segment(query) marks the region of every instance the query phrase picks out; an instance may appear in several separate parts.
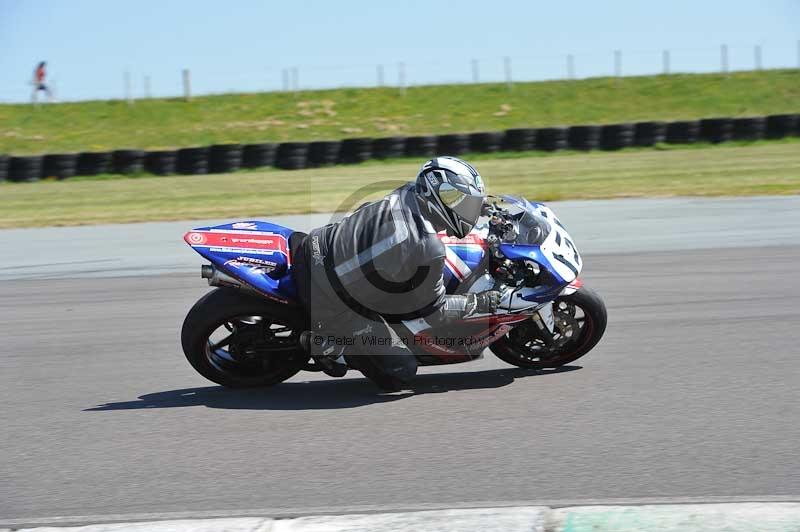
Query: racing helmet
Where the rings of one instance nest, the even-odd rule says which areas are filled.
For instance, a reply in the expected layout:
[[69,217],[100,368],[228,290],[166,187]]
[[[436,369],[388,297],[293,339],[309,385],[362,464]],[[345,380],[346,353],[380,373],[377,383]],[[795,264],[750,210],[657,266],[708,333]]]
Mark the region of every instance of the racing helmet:
[[415,188],[423,207],[423,213],[435,227],[447,230],[448,234],[462,239],[472,230],[481,214],[485,197],[485,190],[482,178],[474,167],[459,158],[444,156],[427,161],[422,167],[416,179]]

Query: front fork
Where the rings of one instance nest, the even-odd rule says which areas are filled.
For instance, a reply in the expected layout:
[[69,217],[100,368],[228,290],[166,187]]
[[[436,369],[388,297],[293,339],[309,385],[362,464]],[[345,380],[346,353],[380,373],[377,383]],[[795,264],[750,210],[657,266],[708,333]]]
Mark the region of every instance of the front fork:
[[549,348],[553,343],[553,338],[555,327],[555,320],[553,310],[553,302],[548,302],[538,308],[536,312],[531,317],[538,329],[542,340]]

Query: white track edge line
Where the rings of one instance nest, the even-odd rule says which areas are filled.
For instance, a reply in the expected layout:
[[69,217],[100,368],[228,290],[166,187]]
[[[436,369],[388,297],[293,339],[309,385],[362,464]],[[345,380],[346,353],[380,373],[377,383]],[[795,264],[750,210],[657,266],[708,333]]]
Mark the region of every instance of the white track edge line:
[[245,517],[284,518],[320,515],[371,514],[436,510],[522,507],[537,507],[560,508],[578,506],[603,506],[616,505],[627,506],[685,504],[754,503],[791,503],[800,502],[800,495],[788,495],[784,496],[719,496],[697,497],[657,497],[590,499],[532,500],[510,501],[483,501],[452,503],[439,503],[333,506],[269,508],[252,509],[167,512],[148,512],[138,513],[37,517],[6,519],[0,518],[0,527],[8,527],[58,525],[79,525],[109,523],[153,521],[180,519],[203,519]]

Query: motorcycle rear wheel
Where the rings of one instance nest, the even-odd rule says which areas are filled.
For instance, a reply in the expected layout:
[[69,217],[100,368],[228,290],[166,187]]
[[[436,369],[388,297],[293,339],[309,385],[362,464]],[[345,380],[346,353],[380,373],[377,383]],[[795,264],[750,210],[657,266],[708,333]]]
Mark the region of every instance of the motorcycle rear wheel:
[[489,346],[490,350],[503,361],[522,368],[539,369],[556,368],[575,361],[590,351],[601,339],[605,331],[607,323],[607,314],[605,305],[597,293],[584,286],[574,293],[557,298],[554,303],[555,332],[552,345],[545,344],[536,325],[532,322],[517,327]]
[[288,379],[300,371],[308,360],[308,356],[297,341],[304,328],[302,311],[231,288],[216,288],[197,301],[185,318],[181,334],[181,343],[187,359],[194,369],[213,382],[230,388],[246,388],[270,386]]

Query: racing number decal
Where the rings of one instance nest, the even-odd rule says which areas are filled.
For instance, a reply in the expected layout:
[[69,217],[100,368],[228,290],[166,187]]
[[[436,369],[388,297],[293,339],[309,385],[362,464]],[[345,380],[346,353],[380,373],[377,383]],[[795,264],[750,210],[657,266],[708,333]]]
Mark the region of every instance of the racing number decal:
[[552,237],[547,239],[550,240],[550,245],[542,246],[542,250],[553,260],[553,265],[556,266],[556,262],[565,267],[572,273],[573,279],[579,275],[581,264],[581,258],[571,238],[564,227],[555,215],[550,209],[545,207],[540,211],[551,223]]

